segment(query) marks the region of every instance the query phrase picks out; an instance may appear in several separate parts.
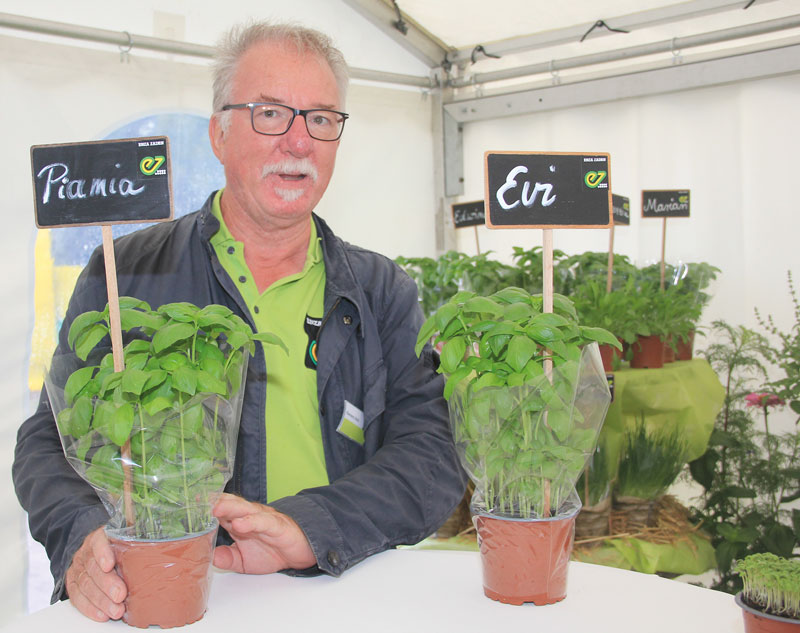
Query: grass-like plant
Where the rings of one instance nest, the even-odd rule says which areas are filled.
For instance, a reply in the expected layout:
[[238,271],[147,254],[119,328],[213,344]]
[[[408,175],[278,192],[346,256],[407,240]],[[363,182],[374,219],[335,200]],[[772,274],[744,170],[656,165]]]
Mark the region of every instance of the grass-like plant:
[[86,312],[73,319],[67,341],[76,353],[56,357],[47,378],[47,388],[67,458],[77,472],[95,488],[112,514],[110,527],[126,529],[129,535],[141,538],[173,537],[205,529],[210,521],[210,506],[231,475],[241,404],[244,371],[255,340],[284,346],[281,340],[268,332],[254,335],[249,325],[225,306],[211,305],[200,308],[188,303],[168,303],[154,310],[146,303],[131,297],[120,297],[121,329],[131,335],[123,348],[124,370],[115,372],[114,355],[105,347],[97,347],[110,332],[109,309]]
[[742,596],[748,604],[770,614],[800,620],[800,561],[780,557],[770,553],[756,553],[735,562],[734,569],[741,577],[743,584]]
[[607,498],[611,490],[612,476],[607,452],[599,444],[590,457],[584,470],[581,474],[576,487],[583,506],[588,507],[596,506]]
[[619,464],[616,485],[617,496],[644,499],[653,499],[664,493],[674,481],[685,464],[687,451],[685,442],[677,429],[669,431],[649,431],[645,424],[644,414],[641,419],[626,435]]

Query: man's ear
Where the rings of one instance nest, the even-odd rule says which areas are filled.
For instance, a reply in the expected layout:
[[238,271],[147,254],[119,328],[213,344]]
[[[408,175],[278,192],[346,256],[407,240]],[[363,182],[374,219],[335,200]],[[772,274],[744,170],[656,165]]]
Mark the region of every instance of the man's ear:
[[225,133],[222,126],[219,113],[215,113],[210,117],[209,124],[209,136],[212,149],[215,155],[223,165],[222,151],[225,139]]

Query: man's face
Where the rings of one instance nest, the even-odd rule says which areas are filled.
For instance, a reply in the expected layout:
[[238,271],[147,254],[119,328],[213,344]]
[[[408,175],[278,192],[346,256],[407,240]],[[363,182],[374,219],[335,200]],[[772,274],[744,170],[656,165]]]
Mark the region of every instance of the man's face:
[[[249,109],[229,111],[230,125],[224,132],[216,116],[212,117],[210,132],[212,146],[217,157],[224,166],[226,177],[226,189],[222,199],[225,212],[245,213],[259,224],[269,222],[284,225],[308,216],[322,197],[332,174],[339,142],[320,141],[309,137],[303,117],[297,115],[286,135],[269,136],[256,133],[252,128]],[[251,47],[240,60],[234,77],[231,103],[266,102],[278,103],[300,109],[316,108],[342,110],[337,84],[329,65],[319,57],[296,52],[292,46],[273,43],[263,43]]]

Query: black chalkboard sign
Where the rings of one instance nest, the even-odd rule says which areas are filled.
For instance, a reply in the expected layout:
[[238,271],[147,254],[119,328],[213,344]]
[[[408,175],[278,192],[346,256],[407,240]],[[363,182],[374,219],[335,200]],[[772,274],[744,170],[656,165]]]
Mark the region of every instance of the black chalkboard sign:
[[167,137],[147,137],[120,140],[32,146],[31,154],[36,223],[38,228],[90,225],[108,225],[133,222],[149,222],[169,220],[173,215],[169,143]]
[[453,204],[452,209],[455,228],[460,228],[472,226],[485,225],[485,209],[484,200],[474,202]]
[[690,190],[642,190],[642,217],[690,217]]
[[609,155],[600,153],[535,153],[485,152],[486,198],[488,205],[487,227],[494,228],[606,228],[612,225],[611,215],[610,164]]
[[614,225],[630,225],[630,201],[628,197],[615,194],[612,194],[612,212]]

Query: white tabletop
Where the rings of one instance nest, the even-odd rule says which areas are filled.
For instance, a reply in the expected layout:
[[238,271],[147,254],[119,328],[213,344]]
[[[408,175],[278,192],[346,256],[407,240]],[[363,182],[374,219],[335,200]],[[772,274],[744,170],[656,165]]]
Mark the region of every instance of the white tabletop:
[[[208,609],[204,618],[187,629],[193,633],[244,633],[248,631],[350,633],[364,632],[397,633],[486,633],[501,624],[509,632],[664,633],[744,632],[741,610],[734,604],[734,596],[654,576],[578,562],[570,562],[567,596],[561,603],[545,606],[500,604],[483,596],[479,553],[474,552],[403,549],[384,552],[361,563],[338,578],[326,576],[295,578],[280,574],[252,576],[215,572]],[[9,623],[4,629],[17,632],[82,633],[136,630],[119,621],[100,624],[89,621],[66,601]]]

